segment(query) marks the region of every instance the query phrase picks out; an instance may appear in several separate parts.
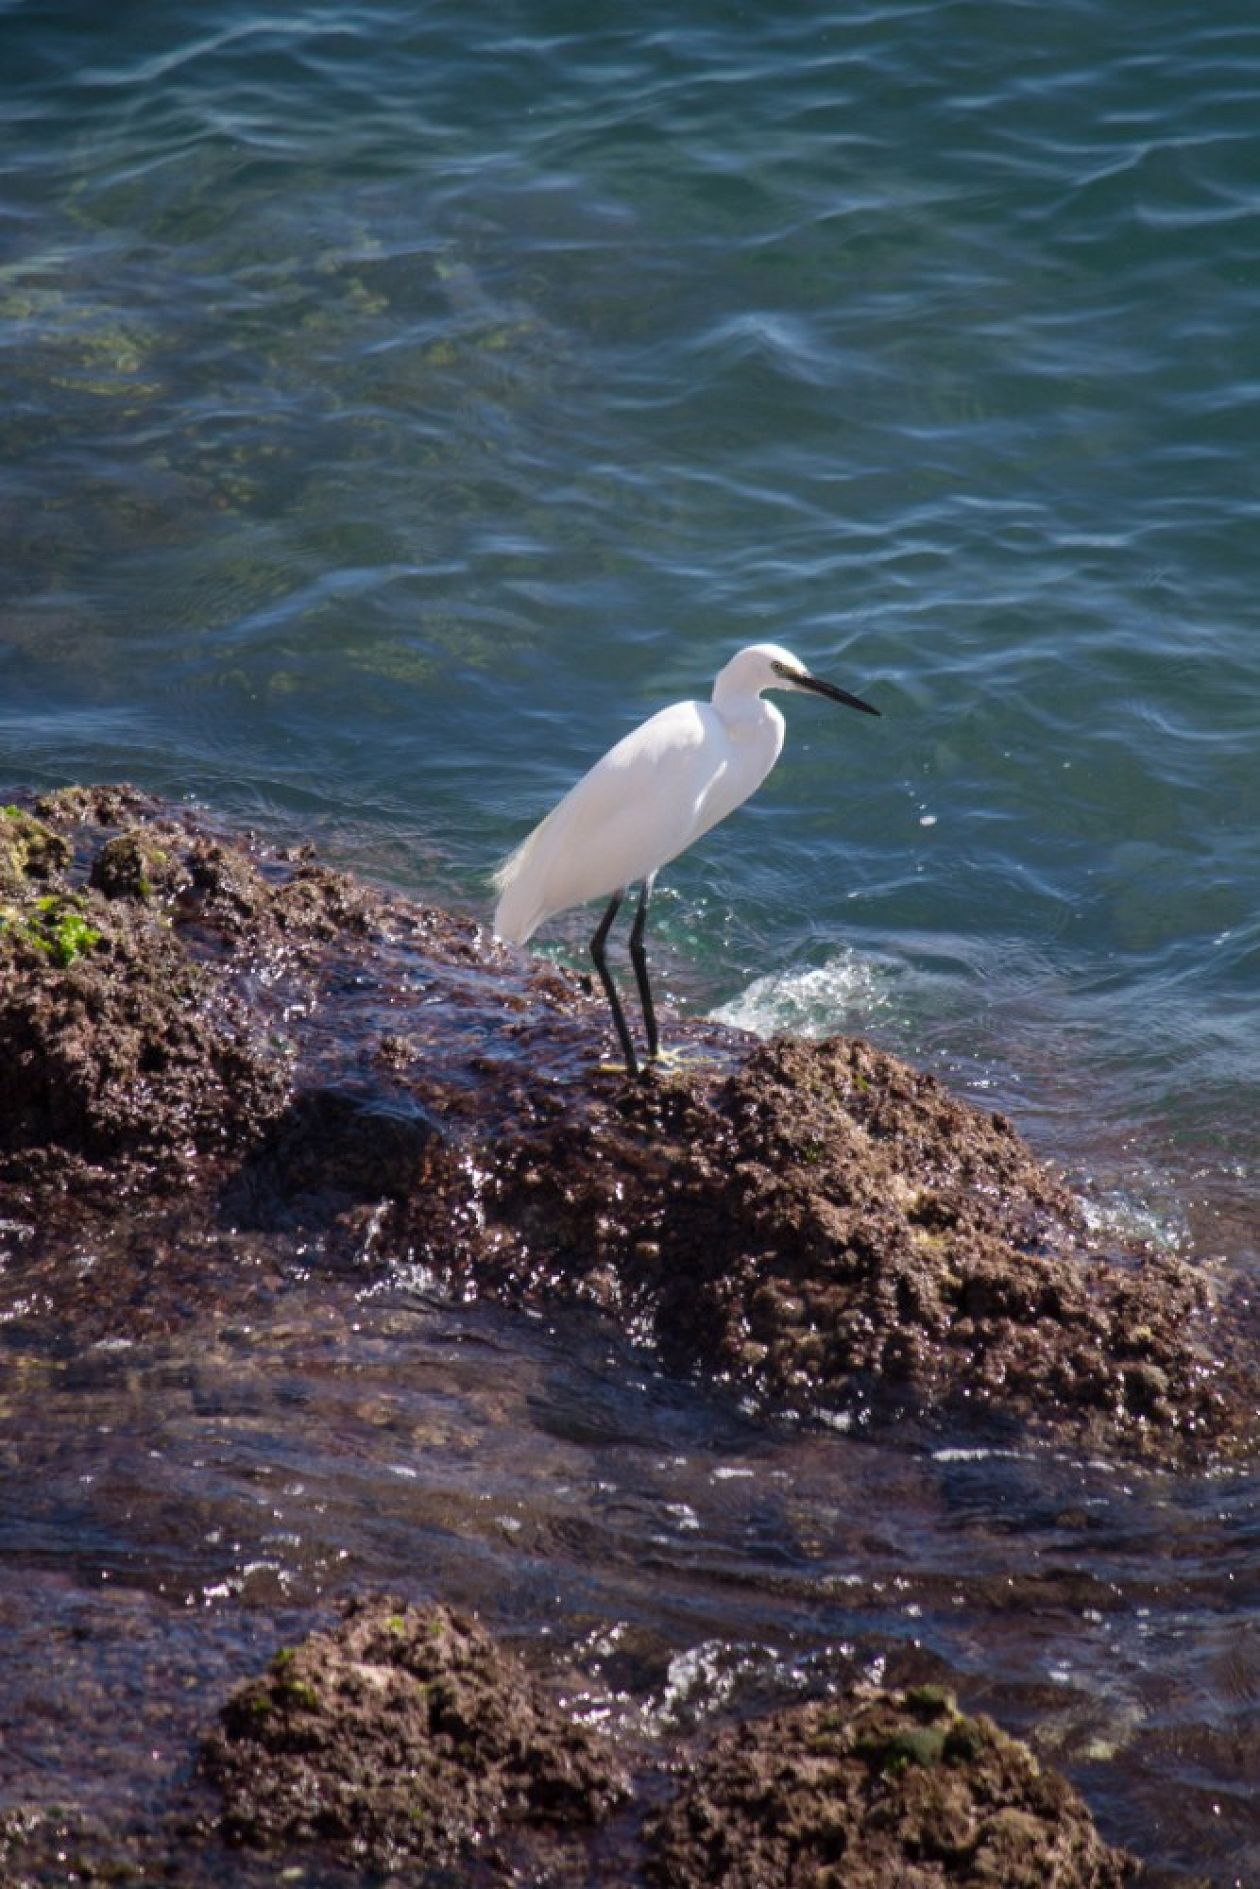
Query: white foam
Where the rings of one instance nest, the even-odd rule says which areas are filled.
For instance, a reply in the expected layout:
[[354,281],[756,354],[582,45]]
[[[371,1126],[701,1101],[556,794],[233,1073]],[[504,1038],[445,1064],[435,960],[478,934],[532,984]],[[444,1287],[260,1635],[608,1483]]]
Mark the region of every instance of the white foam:
[[891,985],[896,973],[892,965],[862,957],[846,947],[822,965],[773,973],[756,979],[741,995],[712,1011],[714,1019],[765,1037],[781,1033],[817,1038],[865,1027],[873,1013],[886,1009],[891,1000]]
[[1122,1188],[1098,1189],[1080,1200],[1088,1232],[1094,1240],[1104,1243],[1109,1239],[1147,1243],[1159,1250],[1176,1252],[1188,1245],[1189,1235],[1184,1210],[1167,1185],[1161,1186],[1157,1178],[1152,1177],[1150,1194]]

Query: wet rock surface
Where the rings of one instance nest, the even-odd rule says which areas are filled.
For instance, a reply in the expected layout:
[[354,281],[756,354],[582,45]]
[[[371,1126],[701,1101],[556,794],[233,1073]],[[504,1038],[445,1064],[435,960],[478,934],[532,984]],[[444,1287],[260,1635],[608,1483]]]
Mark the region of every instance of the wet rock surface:
[[550,1838],[600,1822],[630,1795],[626,1771],[608,1742],[564,1714],[539,1681],[476,1624],[444,1607],[417,1608],[382,1601],[351,1606],[340,1628],[278,1652],[265,1675],[234,1692],[203,1752],[203,1765],[224,1796],[220,1833],[231,1843],[277,1848],[318,1839],[363,1865],[389,1869],[407,1860],[451,1866],[479,1851],[482,1857],[506,1833],[541,1832]]
[[133,1817],[125,1829],[88,1811],[23,1805],[0,1815],[0,1877],[9,1889],[68,1883],[411,1883],[434,1889],[533,1882],[596,1889],[648,1884],[663,1889],[930,1889],[953,1883],[1007,1889],[1120,1889],[1143,1878],[1137,1861],[1103,1842],[1073,1788],[985,1717],[964,1717],[943,1687],[922,1686],[903,1693],[872,1687],[751,1718],[702,1745],[677,1750],[639,1736],[620,1747],[563,1708],[555,1680],[541,1677],[476,1623],[444,1606],[366,1597],[344,1603],[340,1622],[276,1652],[264,1673],[235,1687],[201,1745],[199,1779],[152,1818]]
[[[61,1556],[114,1605],[67,1613],[48,1659],[62,1677],[41,1700],[42,1616],[17,1585],[5,1621],[28,1655],[2,1736],[0,1883],[171,1881],[249,1889],[297,1867],[313,1886],[385,1882],[715,1883],[1122,1883],[1130,1865],[1100,1842],[1071,1789],[982,1720],[963,1720],[943,1695],[866,1693],[773,1711],[778,1685],[739,1704],[745,1722],[678,1755],[652,1716],[674,1644],[770,1633],[754,1596],[775,1593],[783,1647],[888,1632],[890,1580],[912,1609],[1019,1636],[1018,1613],[1099,1635],[1164,1590],[1130,1574],[1119,1601],[1110,1510],[1071,1494],[1047,1517],[1041,1433],[1099,1467],[1140,1452],[1159,1487],[1179,1461],[1187,1483],[1252,1447],[1246,1351],[1197,1267],[1134,1243],[1098,1249],[1079,1204],[1006,1122],[864,1041],[760,1044],[715,1024],[666,1019],[682,1060],[633,1083],[608,1068],[607,1012],[579,977],[497,946],[479,926],[330,871],[306,847],[268,848],[188,809],[110,786],[13,799],[0,812],[0,1357],[14,1360],[0,1470],[25,1489],[40,1595],[59,1594]],[[553,1439],[567,1488],[575,1433],[593,1438],[590,1486],[537,1510],[499,1495],[483,1436],[450,1389],[506,1367],[486,1327],[617,1334],[634,1369],[601,1414],[590,1385],[532,1388],[510,1435]],[[881,1469],[828,1458],[806,1503],[750,1455],[721,1474],[713,1564],[690,1559],[709,1458],[670,1406],[677,1393],[757,1433],[877,1451],[754,1413],[834,1417],[880,1432]],[[418,1527],[462,1599],[550,1645],[542,1665],[506,1654],[471,1620],[432,1603],[363,1602],[326,1627],[344,1544],[369,1537],[388,1477],[416,1479],[426,1454],[440,1469],[382,1543],[363,1585],[443,1584],[413,1552]],[[960,1414],[1003,1445],[1017,1515],[1035,1512],[1048,1561],[972,1530],[972,1485],[902,1445]],[[654,1677],[608,1639],[618,1692],[599,1737],[563,1709],[553,1675],[613,1604],[657,1622],[659,1567],[674,1569]],[[83,1737],[77,1776],[90,1780],[117,1702],[154,1777],[118,1812],[108,1788],[36,1802],[57,1737]],[[144,1663],[165,1616],[245,1623],[288,1605],[289,1623],[239,1642],[214,1681]],[[416,1372],[420,1346],[358,1310],[386,1282],[418,1325],[455,1306],[469,1323],[411,1425],[393,1387]],[[914,1567],[898,1530],[863,1523],[902,1463],[940,1510],[937,1557]],[[635,1431],[646,1392],[648,1346],[657,1407],[643,1487],[609,1485],[597,1455]],[[1232,1551],[1230,1487],[1223,1483],[1167,1552]],[[234,1677],[283,1636],[283,1654],[229,1697],[193,1777],[194,1746]],[[1096,1732],[1070,1752],[1121,1750],[1132,1734],[1111,1697]],[[756,1573],[748,1606],[730,1574],[748,1540]],[[1055,1716],[1058,1690],[1028,1709],[1008,1698],[1022,1726]],[[704,1581],[736,1596],[711,1630]],[[22,1758],[22,1715],[55,1727]],[[1245,1775],[1225,1724],[1216,1772]],[[344,1473],[359,1502],[320,1519]],[[319,1313],[302,1339],[285,1336],[296,1303]],[[1251,1683],[1231,1643],[1223,1693]],[[325,1429],[295,1442],[315,1390]],[[31,1417],[56,1399],[63,1414],[46,1438]],[[1076,1556],[1101,1541],[1110,1560],[1087,1573]]]
[[1081,1799],[1062,1778],[1041,1768],[1031,1752],[984,1717],[964,1717],[941,1688],[923,1687],[901,1694],[875,1691],[791,1708],[721,1734],[650,1828],[650,1880],[661,1889],[763,1889],[763,1885],[807,1885],[815,1889],[943,1889],[944,1885],[985,1885],[987,1889],[1118,1889],[1140,1878],[1137,1861],[1103,1844]]
[[1082,1424],[1101,1435],[1139,1441],[1216,1432],[1226,1404],[1192,1332],[1208,1307],[1202,1284],[1185,1264],[1145,1252],[1127,1268],[1091,1254],[1075,1202],[1031,1156],[1009,1122],[952,1099],[939,1083],[858,1040],[818,1044],[783,1042],[752,1048],[734,1070],[677,1075],[639,1087],[601,1085],[585,1112],[550,1121],[546,1095],[535,1091],[524,1123],[488,1151],[471,1187],[459,1150],[437,1145],[426,1163],[426,1184],[401,1200],[387,1224],[391,1236],[470,1289],[525,1295],[540,1288],[584,1295],[657,1345],[672,1366],[737,1386],[765,1407],[811,1413],[947,1403]]
[[[125,787],[70,788],[0,813],[0,1039],[0,1208],[8,1230],[8,1285],[32,1305],[116,1335],[174,1318],[193,1284],[179,1255],[212,1256],[229,1299],[232,1243],[242,1227],[283,1244],[299,1234],[331,1264],[410,1265],[462,1294],[518,1304],[593,1305],[680,1370],[732,1387],[765,1409],[845,1417],[951,1406],[1155,1453],[1242,1440],[1245,1389],[1195,1268],[1144,1248],[1094,1254],[1077,1204],[1004,1119],[954,1099],[940,1083],[860,1040],[760,1045],[713,1024],[670,1022],[684,1060],[633,1083],[604,1067],[606,1014],[578,978],[499,947],[471,922],[377,891],[319,865],[304,848],[275,852]],[[149,1218],[144,1239],[123,1241],[102,1228],[92,1292],[61,1262],[94,1211],[111,1223],[120,1196]]]

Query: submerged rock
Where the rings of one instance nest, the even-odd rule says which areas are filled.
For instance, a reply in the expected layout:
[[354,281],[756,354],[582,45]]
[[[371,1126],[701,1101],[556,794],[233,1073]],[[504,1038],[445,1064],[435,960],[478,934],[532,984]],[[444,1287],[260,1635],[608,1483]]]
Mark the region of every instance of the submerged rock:
[[1136,1860],[1104,1844],[1076,1791],[985,1717],[964,1717],[946,1692],[922,1686],[905,1694],[871,1691],[836,1701],[795,1706],[721,1734],[650,1827],[651,1881],[662,1889],[764,1889],[764,1885],[808,1885],[815,1889],[1049,1889],[1121,1889],[1140,1875]]
[[[605,1067],[607,1012],[580,978],[498,946],[474,923],[382,892],[319,865],[307,849],[271,850],[126,787],[66,789],[0,815],[0,1214],[5,1292],[74,1326],[78,1339],[179,1312],[191,1294],[222,1290],[222,1275],[179,1263],[197,1242],[268,1241],[382,1269],[403,1265],[460,1292],[516,1304],[593,1305],[674,1367],[732,1387],[765,1409],[851,1418],[895,1410],[963,1409],[1168,1455],[1188,1444],[1246,1445],[1244,1372],[1214,1329],[1203,1277],[1189,1264],[1142,1247],[1095,1253],[1076,1202],[1004,1119],[953,1098],[940,1083],[860,1040],[757,1044],[734,1030],[671,1019],[668,1034],[690,1059],[633,1083]],[[98,1239],[90,1293],[71,1264],[93,1213],[116,1225],[120,1194],[150,1217],[144,1240]]]
[[165,1870],[161,1844],[155,1844],[151,1833],[118,1830],[102,1817],[57,1805],[16,1805],[0,1810],[0,1881],[6,1889],[91,1889],[120,1889],[120,1885],[139,1885],[172,1878]]
[[350,1605],[342,1625],[277,1653],[263,1678],[245,1683],[232,1694],[203,1750],[203,1768],[223,1793],[222,1834],[229,1842],[273,1849],[316,1840],[362,1864],[391,1869],[404,1861],[452,1865],[510,1831],[558,1834],[600,1822],[630,1794],[627,1775],[611,1745],[565,1715],[538,1680],[475,1623],[441,1606],[418,1608],[377,1600]]

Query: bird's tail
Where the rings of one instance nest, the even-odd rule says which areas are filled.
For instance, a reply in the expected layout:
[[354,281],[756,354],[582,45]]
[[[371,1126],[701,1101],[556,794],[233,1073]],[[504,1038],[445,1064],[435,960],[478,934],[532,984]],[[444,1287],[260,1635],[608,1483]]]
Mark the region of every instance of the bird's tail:
[[492,884],[499,895],[494,917],[494,933],[503,941],[520,945],[528,941],[546,914],[538,908],[536,892],[529,884],[526,869],[538,828],[499,865],[492,875]]

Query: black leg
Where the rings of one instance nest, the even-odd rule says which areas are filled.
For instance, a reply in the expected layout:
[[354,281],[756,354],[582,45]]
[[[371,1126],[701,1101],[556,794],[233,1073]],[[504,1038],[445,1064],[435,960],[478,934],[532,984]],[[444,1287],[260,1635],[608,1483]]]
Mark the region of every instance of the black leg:
[[639,1065],[620,1001],[606,961],[605,946],[608,934],[624,897],[624,889],[614,895],[590,943],[590,952],[612,1012],[614,1022],[625,1060],[628,1073],[633,1076],[639,1074]]
[[643,940],[648,907],[654,884],[655,873],[645,879],[630,937],[629,948],[641,1000],[647,1038],[649,1060],[655,1060],[659,1053],[659,1037],[652,994],[648,974],[646,952]]

